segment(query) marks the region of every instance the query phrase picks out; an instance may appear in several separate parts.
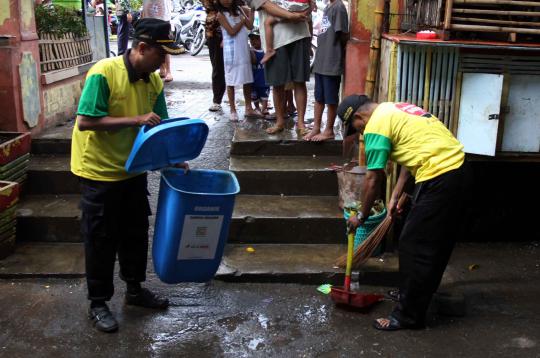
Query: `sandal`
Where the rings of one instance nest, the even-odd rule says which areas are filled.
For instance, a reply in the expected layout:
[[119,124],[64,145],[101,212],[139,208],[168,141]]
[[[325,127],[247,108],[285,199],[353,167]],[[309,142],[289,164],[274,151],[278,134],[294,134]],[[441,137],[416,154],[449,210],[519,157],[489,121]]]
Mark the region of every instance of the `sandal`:
[[297,136],[299,139],[304,137],[305,136],[310,133],[310,130],[307,128],[297,128],[296,130]]
[[285,128],[281,126],[274,126],[267,129],[266,128],[266,133],[272,135],[277,134],[283,132]]

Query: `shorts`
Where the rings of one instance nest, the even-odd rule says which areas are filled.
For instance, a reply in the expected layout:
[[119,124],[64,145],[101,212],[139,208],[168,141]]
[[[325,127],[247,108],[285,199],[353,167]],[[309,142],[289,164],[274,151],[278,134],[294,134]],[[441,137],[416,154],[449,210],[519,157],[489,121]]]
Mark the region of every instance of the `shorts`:
[[265,64],[265,75],[266,83],[270,86],[283,86],[289,82],[295,82],[297,83],[308,82],[310,78],[310,59],[309,55],[311,47],[311,39],[308,37],[296,41],[284,46],[277,48],[275,55]]
[[268,100],[269,96],[270,89],[267,85],[263,87],[252,87],[251,99],[254,101],[264,100]]
[[315,91],[314,95],[317,102],[329,105],[337,105],[339,102],[339,93],[341,80],[341,76],[333,76],[323,75],[316,73],[315,76]]

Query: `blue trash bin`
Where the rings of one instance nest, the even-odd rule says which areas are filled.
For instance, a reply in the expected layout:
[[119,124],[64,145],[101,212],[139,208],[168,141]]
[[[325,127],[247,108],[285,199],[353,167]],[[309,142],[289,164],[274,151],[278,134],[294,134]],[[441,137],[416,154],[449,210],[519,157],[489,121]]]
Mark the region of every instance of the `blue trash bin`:
[[162,170],[156,218],[153,249],[154,268],[161,280],[167,283],[188,282],[202,282],[209,281],[215,274],[219,267],[227,239],[236,195],[240,191],[237,179],[230,171],[192,170],[186,174],[180,169],[171,169]]
[[187,173],[182,170],[170,166],[198,157],[207,139],[208,127],[202,120],[194,119],[178,118],[164,121],[159,125],[152,127],[142,127],[136,139],[131,153],[126,164],[126,171],[131,172],[140,172],[161,169],[161,176],[152,252],[155,270],[159,278],[165,283],[194,282],[210,281],[218,270],[226,243],[236,195],[240,190],[238,182],[234,174],[228,171],[208,170],[192,170]]

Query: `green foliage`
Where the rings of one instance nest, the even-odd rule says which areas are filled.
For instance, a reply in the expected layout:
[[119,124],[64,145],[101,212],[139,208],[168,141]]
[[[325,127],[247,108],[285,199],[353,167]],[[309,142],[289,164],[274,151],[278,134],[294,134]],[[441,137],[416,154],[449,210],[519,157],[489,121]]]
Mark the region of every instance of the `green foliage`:
[[137,11],[142,7],[143,0],[129,0],[130,4],[132,10]]
[[35,7],[35,16],[38,34],[47,33],[62,36],[68,33],[72,33],[77,37],[82,37],[87,35],[87,29],[81,16],[74,10],[57,5],[39,5]]

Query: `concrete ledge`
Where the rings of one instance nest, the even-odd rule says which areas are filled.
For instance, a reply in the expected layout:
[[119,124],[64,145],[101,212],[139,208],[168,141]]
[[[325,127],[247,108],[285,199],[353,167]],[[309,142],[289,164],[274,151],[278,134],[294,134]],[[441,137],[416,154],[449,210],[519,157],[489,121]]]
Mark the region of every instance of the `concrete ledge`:
[[84,74],[97,62],[93,61],[88,63],[80,65],[65,69],[43,73],[41,76],[41,83],[46,85],[61,81],[67,79]]

